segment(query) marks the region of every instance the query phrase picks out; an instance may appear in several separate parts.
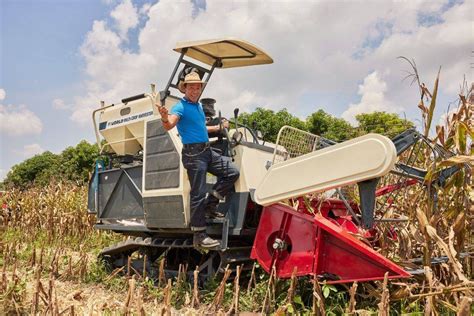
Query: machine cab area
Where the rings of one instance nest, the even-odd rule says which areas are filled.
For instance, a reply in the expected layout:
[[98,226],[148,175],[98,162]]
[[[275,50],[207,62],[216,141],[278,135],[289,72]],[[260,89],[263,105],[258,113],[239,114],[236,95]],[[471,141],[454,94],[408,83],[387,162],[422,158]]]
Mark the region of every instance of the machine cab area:
[[[110,158],[108,164],[97,164],[90,184],[88,209],[97,215],[98,221],[103,229],[130,229],[130,223],[153,230],[168,229],[187,229],[190,218],[189,193],[190,189],[186,171],[181,164],[182,141],[176,127],[167,132],[162,125],[157,105],[165,106],[169,110],[180,100],[183,94],[180,84],[188,73],[197,71],[202,81],[208,83],[215,69],[233,68],[274,63],[272,58],[262,50],[254,45],[242,40],[230,38],[177,43],[173,50],[180,54],[168,80],[159,92],[151,84],[151,92],[122,99],[120,103],[107,105],[103,101],[100,107],[92,113],[97,141],[103,154]],[[242,160],[255,161],[254,153],[237,145],[247,143],[257,147],[259,142],[257,135],[253,130],[237,121],[238,111],[234,111],[234,117],[229,118],[231,129],[221,128],[219,132],[209,135],[211,144],[224,155],[232,157],[239,169],[243,169]],[[250,170],[241,172],[241,176],[235,186],[235,191],[247,196],[250,188],[254,188],[266,170],[264,165],[271,155],[270,150],[257,158],[262,160],[260,171]],[[214,109],[215,100],[211,98],[204,98],[199,100],[207,112],[208,124],[220,124],[222,117],[221,112]]]
[[[241,67],[273,63],[272,58],[262,50],[254,45],[241,40],[230,38],[220,39],[178,43],[174,49],[180,56],[164,90],[160,92],[160,103],[166,107],[168,98],[177,99],[176,92],[183,93],[180,83],[183,81],[185,76],[191,72],[197,72],[202,80],[206,83],[203,88],[204,91],[211,76],[216,69],[220,69]],[[257,133],[249,127],[242,124],[237,121],[238,109],[234,109],[234,115],[231,119],[222,117],[221,111],[216,111],[215,106],[216,100],[212,98],[201,98],[200,101],[206,116],[206,125],[219,125],[223,119],[228,120],[235,129],[231,133],[226,129],[221,127],[219,131],[209,134],[212,146],[218,150],[224,155],[228,156],[232,156],[232,147],[239,143],[244,135],[247,142],[250,138],[252,143],[258,143]]]

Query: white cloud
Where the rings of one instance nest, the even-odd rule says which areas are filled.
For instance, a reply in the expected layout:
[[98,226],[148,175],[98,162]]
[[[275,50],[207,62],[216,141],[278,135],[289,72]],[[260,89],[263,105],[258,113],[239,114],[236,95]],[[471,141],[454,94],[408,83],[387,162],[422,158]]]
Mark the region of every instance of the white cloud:
[[19,136],[26,135],[37,134],[41,133],[43,126],[42,122],[36,114],[29,110],[23,105],[19,106],[10,105],[6,106],[0,104],[0,132],[13,136]]
[[117,27],[119,31],[120,37],[126,39],[129,29],[136,27],[139,21],[137,8],[132,4],[131,0],[125,0],[120,4],[112,11],[110,15],[115,21]]
[[0,181],[3,181],[5,178],[7,174],[7,173],[5,169],[0,169]]
[[[105,100],[108,105],[125,97],[149,91],[149,83],[155,82],[160,90],[166,84],[178,55],[171,50],[178,41],[205,39],[232,36],[252,42],[269,53],[276,62],[272,65],[215,71],[204,95],[216,98],[223,115],[229,115],[234,107],[251,110],[256,106],[266,106],[275,109],[286,107],[296,115],[313,110],[317,104],[330,104],[324,110],[337,114],[364,109],[390,110],[392,104],[410,105],[409,111],[417,115],[417,89],[401,81],[407,66],[395,58],[402,55],[416,60],[424,80],[434,80],[439,66],[443,65],[441,77],[440,93],[455,93],[463,75],[469,73],[472,36],[469,1],[454,5],[442,12],[449,1],[409,1],[401,5],[397,2],[366,2],[362,11],[359,2],[323,1],[314,2],[288,1],[271,2],[243,1],[238,2],[211,0],[206,2],[206,8],[196,11],[196,6],[190,1],[161,0],[148,8],[140,10],[148,18],[138,31],[138,45],[131,53],[126,35],[129,29],[138,26],[134,20],[138,10],[128,1],[124,1],[112,10],[118,25],[117,31],[105,21],[95,21],[81,48],[86,67],[85,71],[88,77],[85,83],[86,91],[76,97],[72,120],[89,124],[91,111],[99,106],[100,100]],[[439,22],[427,26],[419,23],[419,16],[424,13],[440,16]],[[313,100],[301,105],[303,96],[311,94],[333,96],[331,100]],[[351,97],[354,109],[346,108],[351,101],[339,101],[338,96],[341,92]],[[130,20],[118,18],[128,12],[131,16]],[[356,89],[363,79],[365,88]]]
[[149,14],[148,13],[148,12],[150,9],[152,5],[150,3],[146,3],[140,8],[139,13],[143,15]]
[[39,144],[33,143],[35,144],[31,144],[23,146],[23,150],[18,152],[16,153],[18,153],[25,158],[28,158],[41,153],[45,151],[44,150]]
[[360,102],[356,104],[350,104],[348,109],[342,113],[342,118],[348,120],[352,124],[356,123],[355,115],[362,113],[369,113],[377,111],[393,112],[397,112],[401,109],[396,107],[386,99],[385,94],[387,90],[387,83],[381,79],[376,71],[373,72],[365,77],[363,84],[359,85],[358,93],[361,97]]
[[62,99],[56,98],[58,99],[54,99],[52,103],[54,109],[61,110],[67,110],[71,108],[71,106],[70,105],[66,105],[64,101]]
[[87,35],[85,41],[81,47],[80,51],[86,62],[86,73],[91,79],[85,82],[87,93],[84,95],[75,97],[73,113],[72,112],[71,119],[82,124],[89,124],[92,111],[100,106],[100,101],[104,100],[107,104],[116,103],[122,98],[140,93],[147,92],[148,84],[154,82],[153,77],[157,74],[153,71],[156,67],[156,59],[152,55],[144,53],[139,54],[135,54],[124,51],[119,47],[123,41],[117,34],[108,28],[107,24],[103,21],[94,21],[93,28]]
[[6,96],[6,94],[5,90],[0,88],[0,101],[4,100]]

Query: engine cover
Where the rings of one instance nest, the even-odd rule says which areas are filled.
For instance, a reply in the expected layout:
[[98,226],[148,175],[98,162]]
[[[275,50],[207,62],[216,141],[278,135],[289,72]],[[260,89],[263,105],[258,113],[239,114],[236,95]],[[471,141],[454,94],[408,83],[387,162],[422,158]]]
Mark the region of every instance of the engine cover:
[[392,141],[383,135],[373,134],[368,134],[341,143],[272,165],[261,182],[257,187],[255,193],[255,199],[258,204],[266,206],[289,198],[301,196],[313,192],[319,192],[383,176],[392,170],[397,158],[396,149]]

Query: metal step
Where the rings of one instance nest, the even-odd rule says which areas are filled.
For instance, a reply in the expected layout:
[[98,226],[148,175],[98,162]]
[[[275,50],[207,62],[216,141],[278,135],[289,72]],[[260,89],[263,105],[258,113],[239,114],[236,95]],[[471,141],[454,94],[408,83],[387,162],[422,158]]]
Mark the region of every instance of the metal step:
[[230,226],[229,219],[226,215],[226,217],[220,218],[210,218],[206,219],[206,223],[209,224],[215,224],[222,225],[222,234],[221,232],[222,240],[221,238],[219,249],[222,250],[226,250],[228,246],[229,226]]
[[222,224],[228,219],[224,217],[222,218],[208,218],[206,219],[206,223],[211,224]]

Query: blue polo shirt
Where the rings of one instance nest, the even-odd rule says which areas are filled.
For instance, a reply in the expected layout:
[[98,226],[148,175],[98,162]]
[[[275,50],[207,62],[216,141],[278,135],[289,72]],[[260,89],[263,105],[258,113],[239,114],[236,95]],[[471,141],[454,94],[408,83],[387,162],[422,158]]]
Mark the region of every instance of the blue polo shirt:
[[183,144],[187,144],[207,142],[209,141],[206,125],[205,116],[202,106],[199,102],[195,103],[183,98],[171,109],[170,114],[176,115],[180,118],[177,124],[177,128]]

